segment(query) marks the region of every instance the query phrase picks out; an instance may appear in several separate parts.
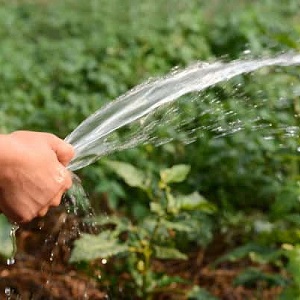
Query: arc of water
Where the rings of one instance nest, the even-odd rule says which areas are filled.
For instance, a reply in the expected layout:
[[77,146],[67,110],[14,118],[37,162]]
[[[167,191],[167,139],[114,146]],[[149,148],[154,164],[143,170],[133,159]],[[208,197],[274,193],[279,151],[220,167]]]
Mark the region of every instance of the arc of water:
[[[90,164],[103,155],[108,153],[115,149],[115,145],[110,149],[107,141],[107,137],[118,129],[125,126],[146,116],[160,107],[172,102],[184,95],[193,92],[198,92],[216,84],[225,81],[242,74],[252,72],[263,67],[272,66],[288,66],[300,64],[300,54],[283,54],[276,57],[245,60],[238,60],[227,63],[217,61],[212,63],[197,63],[190,66],[185,69],[175,71],[164,77],[139,85],[97,111],[85,120],[72,132],[67,136],[65,140],[73,145],[75,149],[76,155],[69,165],[69,169],[74,171]],[[128,143],[128,147],[134,145],[143,141],[143,137],[141,137],[134,142]]]

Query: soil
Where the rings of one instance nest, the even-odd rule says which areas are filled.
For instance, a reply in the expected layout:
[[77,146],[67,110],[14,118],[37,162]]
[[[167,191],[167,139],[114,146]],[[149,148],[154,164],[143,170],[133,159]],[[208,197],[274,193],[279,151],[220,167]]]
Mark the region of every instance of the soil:
[[[0,264],[0,299],[45,300],[72,299],[138,299],[122,293],[119,298],[114,298],[108,295],[105,286],[95,279],[96,276],[89,276],[79,269],[68,263],[73,242],[82,231],[93,231],[83,224],[78,217],[67,214],[63,209],[52,209],[45,218],[35,220],[27,225],[22,225],[17,234],[18,250],[15,264],[8,266],[4,260]],[[178,300],[184,300],[183,291],[194,285],[199,285],[220,299],[227,300],[263,299],[267,300],[276,299],[281,291],[281,287],[256,286],[247,288],[243,286],[235,286],[233,282],[237,275],[247,267],[252,265],[249,261],[245,260],[238,263],[222,264],[215,268],[211,268],[209,264],[226,251],[218,238],[205,250],[200,248],[190,253],[188,261],[154,261],[154,270],[183,278],[191,284],[184,285],[177,283],[172,284],[169,289],[161,290],[154,299],[163,300],[171,299]],[[121,289],[125,282],[131,279],[129,274],[121,274],[116,284]],[[263,272],[276,273],[279,271],[265,264]]]

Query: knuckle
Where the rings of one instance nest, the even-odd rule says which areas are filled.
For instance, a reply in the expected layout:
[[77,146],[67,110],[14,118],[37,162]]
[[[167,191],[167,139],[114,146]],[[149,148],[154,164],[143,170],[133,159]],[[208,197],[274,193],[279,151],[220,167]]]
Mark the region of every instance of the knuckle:
[[23,223],[29,223],[35,216],[30,214],[26,214],[20,217],[20,221],[18,222]]
[[51,206],[52,206],[56,207],[60,205],[62,197],[62,195],[57,196],[59,197],[54,198],[52,202],[51,201]]
[[75,155],[75,151],[74,147],[70,144],[68,144],[68,149],[69,157],[70,161]]
[[38,213],[39,218],[40,217],[43,217],[47,214],[48,210],[49,209],[44,209]]
[[43,132],[43,135],[48,138],[52,140],[56,140],[57,138],[54,134],[46,132]]
[[21,223],[27,223],[31,221],[37,216],[38,212],[32,209],[27,209],[29,210],[24,211],[20,217],[21,217]]
[[64,185],[66,190],[71,188],[72,184],[73,184],[71,175],[69,172],[65,179],[65,185]]
[[57,169],[57,174],[55,178],[55,180],[56,182],[61,184],[62,185],[63,185],[65,180],[66,180],[67,174],[67,172],[65,168],[61,166],[58,166]]
[[72,186],[72,180],[70,179],[68,179],[65,186],[67,190],[71,188]]

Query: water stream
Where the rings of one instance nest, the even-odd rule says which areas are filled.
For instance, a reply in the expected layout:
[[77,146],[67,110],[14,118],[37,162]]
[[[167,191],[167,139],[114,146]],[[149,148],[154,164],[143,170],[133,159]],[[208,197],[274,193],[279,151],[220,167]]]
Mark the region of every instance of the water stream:
[[[287,53],[272,57],[253,59],[238,60],[226,63],[218,61],[210,63],[205,63],[199,62],[181,70],[176,70],[164,77],[149,81],[137,86],[123,95],[97,111],[85,120],[71,133],[66,137],[66,141],[73,145],[76,153],[75,157],[69,165],[69,169],[73,171],[84,167],[92,163],[102,156],[120,150],[133,147],[150,139],[152,133],[157,125],[157,120],[146,124],[148,125],[143,127],[143,118],[150,116],[158,109],[171,104],[184,95],[194,92],[199,92],[217,84],[229,80],[238,75],[252,72],[263,67],[278,66],[291,66],[300,64],[300,54]],[[113,133],[127,125],[139,121],[140,125],[136,131],[132,133],[130,139],[121,141],[114,138]]]
[[12,244],[12,252],[9,258],[7,258],[7,265],[11,265],[15,263],[15,258],[17,251],[16,233],[19,228],[19,225],[16,223],[14,223],[11,227],[10,232],[10,236]]

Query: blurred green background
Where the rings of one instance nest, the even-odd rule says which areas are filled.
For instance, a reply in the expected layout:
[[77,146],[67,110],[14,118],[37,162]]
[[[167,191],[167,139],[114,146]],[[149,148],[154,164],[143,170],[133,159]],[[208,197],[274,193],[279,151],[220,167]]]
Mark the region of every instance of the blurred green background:
[[[1,0],[0,12],[0,133],[6,133],[20,129],[52,132],[63,138],[92,113],[131,88],[149,78],[165,74],[176,66],[183,67],[199,60],[207,61],[221,59],[226,61],[243,57],[259,57],[300,50],[300,4],[298,0],[277,1],[265,0],[260,1],[222,0],[205,1],[191,0],[121,0],[9,1]],[[182,101],[180,118],[194,117],[188,129],[222,121],[225,125],[239,117],[246,125],[248,120],[259,117],[260,125],[271,124],[271,129],[255,130],[249,125],[237,133],[215,138],[217,133],[207,130],[199,131],[196,142],[186,145],[182,142],[188,135],[188,130],[178,131],[166,128],[167,133],[174,141],[156,148],[150,144],[114,154],[108,158],[127,162],[153,175],[163,168],[182,163],[191,165],[191,173],[186,181],[178,186],[179,191],[188,192],[197,191],[218,208],[217,212],[208,222],[209,234],[203,232],[208,238],[203,245],[208,245],[216,233],[225,234],[229,248],[246,244],[250,241],[280,249],[284,243],[296,247],[300,242],[300,204],[300,163],[299,138],[300,94],[299,67],[285,68],[272,68],[250,75],[240,76],[229,82],[210,89],[199,96],[207,99],[195,106],[195,102]],[[148,214],[148,201],[142,193],[126,185],[101,161],[78,172],[97,212],[102,209],[103,198],[107,199],[109,207],[138,220]],[[223,112],[234,110],[237,114],[232,120],[222,117]],[[213,113],[198,120],[197,116],[210,107]],[[218,111],[220,104],[213,104],[213,99],[220,99],[222,109]],[[290,129],[294,129],[294,134],[288,134]]]

